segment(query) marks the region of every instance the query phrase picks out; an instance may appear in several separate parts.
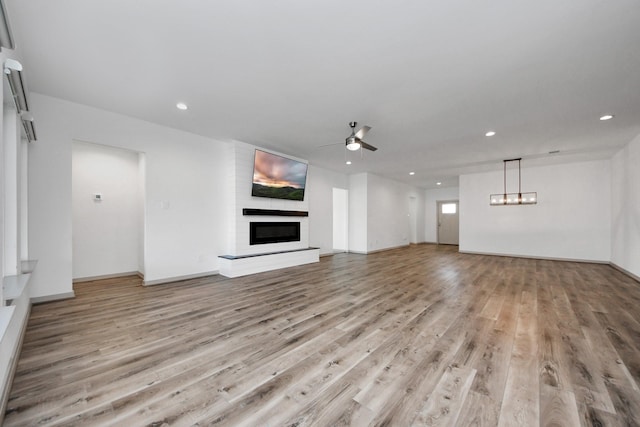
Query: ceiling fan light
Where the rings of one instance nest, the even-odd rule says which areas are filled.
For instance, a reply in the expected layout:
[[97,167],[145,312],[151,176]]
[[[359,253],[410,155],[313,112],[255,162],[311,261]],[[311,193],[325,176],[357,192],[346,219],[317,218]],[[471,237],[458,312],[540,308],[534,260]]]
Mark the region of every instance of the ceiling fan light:
[[361,145],[354,137],[348,137],[346,141],[346,148],[351,151],[355,151],[359,149],[360,149]]

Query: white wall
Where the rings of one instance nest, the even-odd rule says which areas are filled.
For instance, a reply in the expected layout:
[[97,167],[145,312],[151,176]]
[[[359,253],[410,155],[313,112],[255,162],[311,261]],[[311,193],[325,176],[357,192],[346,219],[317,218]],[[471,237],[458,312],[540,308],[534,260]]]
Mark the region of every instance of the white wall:
[[[122,149],[81,142],[72,142],[72,166],[73,244],[73,278],[91,278],[118,274],[138,272],[139,239],[142,235],[139,230],[140,204],[139,164],[138,153]],[[103,199],[97,202],[93,196],[98,192]]]
[[437,202],[440,201],[459,200],[459,187],[450,187],[448,188],[441,188],[425,190],[425,242],[432,243],[437,243],[438,239],[438,227]]
[[368,245],[367,240],[368,236],[367,232],[368,214],[368,197],[367,193],[368,183],[368,174],[362,173],[348,176],[349,184],[349,231],[348,229],[349,237],[348,243],[350,252],[363,253],[367,253],[367,249]]
[[418,242],[423,242],[425,233],[424,191],[415,187],[367,173],[349,175],[349,252],[365,253],[408,245],[411,237],[410,197],[415,198],[417,209],[417,228],[416,232]]
[[217,256],[223,253],[226,237],[223,220],[221,183],[224,183],[224,165],[226,160],[223,156],[225,143],[128,117],[38,94],[31,93],[31,102],[37,121],[39,141],[29,149],[29,239],[30,257],[40,260],[32,279],[32,294],[35,298],[45,296],[52,298],[72,295],[72,259],[71,236],[72,225],[71,194],[71,152],[72,140],[86,141],[146,153],[145,266],[145,281],[152,282],[218,271]]
[[349,250],[348,239],[348,231],[349,227],[348,220],[348,209],[349,199],[348,190],[343,188],[333,188],[333,195],[332,199],[333,205],[332,219],[333,221],[332,246],[333,252],[346,252]]
[[611,262],[640,278],[640,148],[640,135],[631,142],[612,158],[612,229]]
[[408,197],[402,189],[403,184],[385,179],[373,174],[368,174],[368,203],[367,246],[368,252],[410,244],[409,202]]
[[346,175],[309,165],[307,184],[307,191],[305,195],[309,202],[309,242],[311,247],[319,247],[321,255],[331,254],[333,250],[333,188],[348,189],[348,179]]
[[502,192],[503,175],[502,171],[460,176],[460,251],[500,254],[609,262],[610,258],[611,226],[611,175],[610,160],[596,161],[522,169],[523,192],[538,191],[538,204],[524,206],[489,206],[489,194]]
[[236,168],[235,155],[236,149],[235,144],[230,143],[222,148],[221,156],[227,160],[223,166],[223,179],[224,185],[221,185],[222,195],[221,203],[223,211],[222,217],[224,222],[224,228],[226,231],[225,238],[226,242],[223,254],[227,254],[231,255],[236,253],[236,239],[235,235],[237,226],[237,219],[239,216],[236,210],[236,190],[235,186],[236,180]]
[[146,157],[144,153],[138,153],[137,184],[138,184],[137,211],[138,216],[137,221],[137,230],[138,234],[137,239],[138,246],[137,253],[137,259],[138,263],[137,270],[144,278],[145,274],[145,269],[144,265],[145,261],[145,237],[146,223],[145,219],[146,215],[146,186],[145,182],[146,172]]

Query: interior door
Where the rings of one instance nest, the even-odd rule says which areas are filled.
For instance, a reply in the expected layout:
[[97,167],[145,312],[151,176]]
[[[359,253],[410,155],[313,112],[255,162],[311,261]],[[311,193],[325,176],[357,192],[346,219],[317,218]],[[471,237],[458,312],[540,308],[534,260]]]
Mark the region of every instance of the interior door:
[[442,244],[459,245],[459,205],[458,201],[440,201],[437,203],[438,213],[438,243]]

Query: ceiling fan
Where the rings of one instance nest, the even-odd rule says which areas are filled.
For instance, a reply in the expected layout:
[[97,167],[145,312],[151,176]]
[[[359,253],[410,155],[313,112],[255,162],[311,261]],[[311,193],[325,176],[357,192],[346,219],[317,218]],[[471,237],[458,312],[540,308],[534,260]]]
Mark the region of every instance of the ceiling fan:
[[345,141],[347,149],[351,151],[356,151],[361,148],[367,149],[371,151],[376,151],[377,148],[364,142],[362,139],[365,135],[371,128],[370,126],[363,126],[359,131],[355,132],[355,128],[357,125],[356,121],[348,123],[352,130],[351,134]]

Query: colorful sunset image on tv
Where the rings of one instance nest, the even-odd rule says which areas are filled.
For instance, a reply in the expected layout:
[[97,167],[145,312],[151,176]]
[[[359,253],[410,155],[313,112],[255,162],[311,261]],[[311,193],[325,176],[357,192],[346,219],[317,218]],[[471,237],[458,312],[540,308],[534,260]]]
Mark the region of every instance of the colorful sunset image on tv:
[[302,201],[304,197],[307,171],[308,164],[262,151],[255,150],[252,196],[273,198]]

